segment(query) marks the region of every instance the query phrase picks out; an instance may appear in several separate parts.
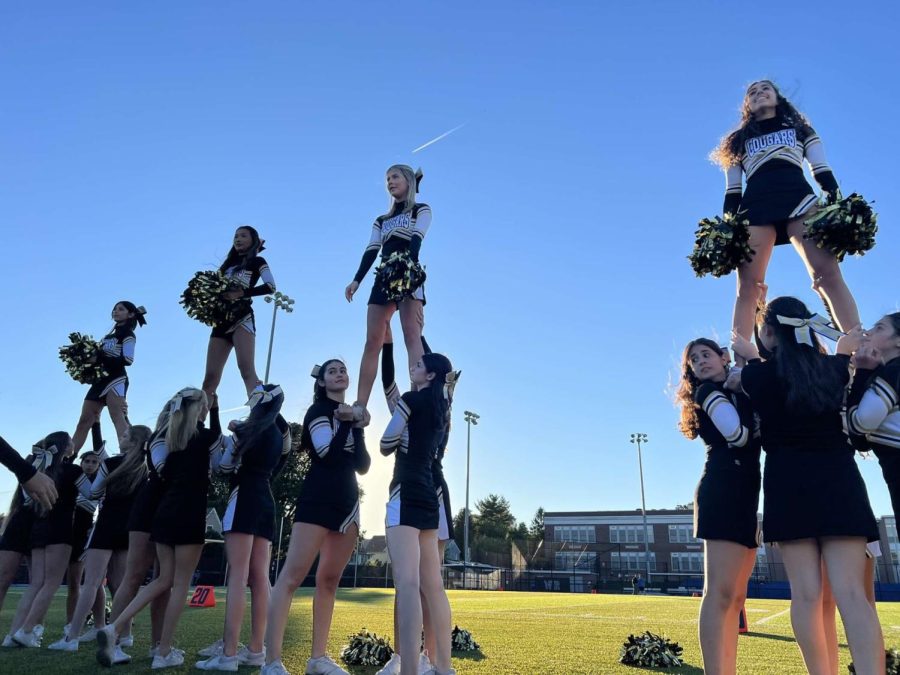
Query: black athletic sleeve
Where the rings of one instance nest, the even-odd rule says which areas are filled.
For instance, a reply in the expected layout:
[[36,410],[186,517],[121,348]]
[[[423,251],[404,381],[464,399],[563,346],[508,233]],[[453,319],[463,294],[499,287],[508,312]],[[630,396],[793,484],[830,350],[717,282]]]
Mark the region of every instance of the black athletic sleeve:
[[23,483],[31,479],[37,472],[35,468],[30,464],[13,448],[0,436],[0,462],[15,475],[19,482]]
[[353,280],[360,284],[361,282],[371,268],[378,255],[378,249],[367,249],[363,255],[358,269]]
[[369,470],[371,463],[371,458],[366,447],[363,429],[359,428],[353,428],[352,432],[354,441],[354,467],[356,472],[361,475],[365,475]]

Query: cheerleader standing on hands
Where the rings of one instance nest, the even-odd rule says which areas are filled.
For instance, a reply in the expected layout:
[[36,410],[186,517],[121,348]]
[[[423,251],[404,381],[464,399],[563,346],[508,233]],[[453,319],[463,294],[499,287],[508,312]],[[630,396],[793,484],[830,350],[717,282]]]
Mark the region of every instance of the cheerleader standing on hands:
[[[231,475],[230,495],[223,520],[225,544],[228,563],[226,618],[223,639],[201,653],[213,652],[208,659],[195,664],[201,670],[237,671],[240,665],[263,666],[265,662],[264,640],[270,591],[269,570],[271,547],[275,529],[276,508],[271,483],[286,460],[291,448],[290,426],[279,413],[285,398],[280,386],[268,384],[260,391],[254,391],[248,404],[251,410],[247,421],[234,421],[228,426],[234,435],[223,439],[223,451],[216,464],[217,471]],[[237,650],[245,606],[245,590],[248,584],[251,590],[251,638],[248,646]],[[211,426],[215,431],[219,428],[218,407],[214,405],[210,410]]]
[[158,596],[171,593],[172,600],[167,607],[160,642],[151,666],[156,669],[183,665],[183,653],[172,648],[175,630],[185,605],[184,599],[204,546],[207,496],[212,455],[221,450],[220,435],[201,425],[208,411],[206,394],[199,389],[187,388],[180,391],[169,403],[170,413],[164,429],[157,428],[151,441],[151,453],[163,482],[163,493],[154,517],[151,537],[155,544],[160,567],[159,576],[141,590],[135,598],[110,625],[97,633],[98,646],[97,661],[107,667],[115,663],[116,642],[119,635],[123,635],[132,618]]
[[412,385],[418,389],[402,395],[381,441],[381,453],[387,455],[397,452],[386,517],[386,537],[393,566],[399,619],[397,640],[402,675],[417,675],[420,640],[423,621],[421,593],[428,606],[436,640],[433,668],[428,673],[436,675],[455,673],[450,664],[450,608],[441,578],[438,551],[439,504],[432,469],[435,453],[448,425],[450,402],[445,394],[445,385],[453,382],[452,364],[444,355],[425,353],[410,371]]
[[[746,339],[751,337],[760,283],[764,283],[767,268],[774,246],[790,242],[803,260],[813,282],[813,288],[819,293],[839,327],[846,332],[860,323],[857,306],[842,276],[837,258],[825,249],[818,248],[815,241],[803,238],[804,221],[816,211],[817,196],[803,175],[802,163],[805,158],[828,203],[838,199],[838,184],[826,159],[821,140],[805,118],[779,91],[771,81],[761,79],[748,87],[741,109],[742,119],[738,129],[724,137],[711,158],[725,170],[727,184],[723,211],[727,214],[739,214],[750,221],[750,248],[756,252],[752,260],[741,265],[738,270],[738,282],[732,329]],[[747,181],[742,195],[742,175]]]
[[[354,279],[345,289],[345,296],[348,302],[352,300],[362,281],[381,251],[382,263],[395,254],[406,253],[413,263],[418,263],[420,247],[433,218],[428,204],[415,202],[422,174],[405,165],[394,165],[388,169],[386,177],[388,191],[393,201],[390,212],[378,217],[373,224],[371,238]],[[390,299],[381,277],[377,277],[369,298],[367,320],[367,336],[361,363],[357,397],[357,404],[363,407],[367,406],[378,368],[378,359],[392,315],[399,308],[401,321],[410,367],[418,361],[422,354],[421,335],[424,324],[424,309],[425,301],[424,284],[413,288],[399,300]]]
[[[252,307],[248,301],[246,312],[227,325],[215,326],[211,334],[207,353],[206,372],[202,387],[208,397],[215,393],[221,380],[224,368],[233,347],[239,370],[249,396],[259,382],[255,367],[255,320]],[[224,294],[227,300],[237,300],[275,293],[276,288],[274,278],[265,259],[258,255],[265,248],[255,228],[245,225],[235,231],[233,246],[219,269],[227,277],[234,280],[239,287]]]
[[136,339],[134,329],[138,326],[144,326],[146,310],[128,301],[119,301],[112,310],[112,318],[115,323],[114,329],[101,340],[102,350],[101,361],[107,372],[107,376],[93,384],[85,397],[81,415],[73,436],[74,452],[80,451],[93,424],[98,420],[103,407],[107,407],[119,440],[123,438],[128,427],[126,412],[126,395],[129,382],[126,369],[134,363]]
[[370,467],[370,458],[365,446],[362,426],[368,423],[368,418],[354,423],[352,408],[344,403],[349,380],[345,364],[334,358],[314,368],[314,402],[305,415],[300,446],[310,453],[312,462],[298,497],[287,556],[272,593],[266,632],[265,664],[261,675],[284,675],[288,672],[281,661],[284,634],[294,593],[305,578],[318,554],[314,601],[312,653],[305,670],[306,675],[348,675],[327,654],[327,643],[338,584],[356,544],[359,530],[359,490],[356,474],[364,475]]
[[740,372],[740,385],[760,416],[762,441],[766,454],[764,477],[764,534],[767,541],[778,542],[791,586],[791,620],[807,669],[814,674],[830,671],[822,617],[823,565],[843,620],[856,672],[868,675],[884,673],[885,653],[878,617],[865,597],[866,542],[878,540],[877,526],[853,452],[842,427],[841,413],[851,353],[857,348],[860,334],[858,328],[838,340],[836,356],[826,355],[813,331],[836,336],[821,318],[810,314],[803,302],[787,296],[771,300],[759,314],[758,334],[761,346],[773,354],[773,358],[761,363],[756,345],[735,334],[734,351],[749,362]]
[[689,342],[683,353],[681,382],[677,395],[681,408],[680,430],[689,439],[701,438],[706,446],[707,458],[694,500],[694,536],[704,540],[705,574],[699,621],[699,634],[705,672],[711,675],[733,675],[736,671],[739,613],[746,598],[748,580],[755,564],[758,528],[757,515],[760,486],[760,446],[752,408],[746,396],[726,391],[724,386],[728,373],[729,354],[710,339],[700,338]]

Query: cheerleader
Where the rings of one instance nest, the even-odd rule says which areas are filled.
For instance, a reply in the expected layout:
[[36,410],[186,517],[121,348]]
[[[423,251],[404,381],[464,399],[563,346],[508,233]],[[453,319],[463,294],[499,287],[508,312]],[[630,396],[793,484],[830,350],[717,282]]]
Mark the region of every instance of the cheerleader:
[[437,675],[456,673],[450,666],[450,609],[440,572],[438,548],[439,503],[432,473],[434,454],[448,424],[450,403],[444,389],[455,380],[450,361],[444,355],[424,354],[410,370],[412,385],[418,389],[402,395],[381,441],[381,454],[390,455],[398,449],[387,507],[386,532],[388,547],[393,566],[397,600],[398,628],[397,641],[402,675],[417,675],[420,638],[423,623],[420,590],[428,606],[436,640],[433,668],[428,672]]
[[[202,387],[209,397],[216,392],[223,373],[224,367],[233,348],[235,352],[238,367],[246,388],[248,396],[260,382],[255,369],[255,339],[256,331],[254,314],[249,300],[246,306],[246,312],[228,325],[215,326],[212,330],[208,347],[205,376]],[[240,288],[226,292],[224,297],[229,301],[266,295],[276,292],[275,280],[265,259],[258,254],[265,248],[255,228],[243,224],[235,232],[233,245],[219,269]]]
[[[442,563],[447,542],[454,538],[452,519],[452,510],[450,506],[449,491],[442,469],[442,462],[449,439],[449,422],[442,438],[432,464],[432,479],[436,488],[439,506],[438,547],[438,562]],[[395,381],[395,366],[393,358],[393,347],[391,331],[389,326],[382,352],[382,382],[389,409],[393,415],[400,397],[399,389]],[[419,672],[426,672],[432,668],[428,655],[436,653],[436,638],[428,610],[427,603],[423,603],[424,651],[419,657]],[[401,662],[399,653],[394,652],[390,660],[376,675],[397,675],[400,671]],[[394,634],[399,636],[397,598],[395,594],[394,613]],[[423,335],[422,342],[424,353],[430,355],[431,351]]]
[[[233,422],[228,426],[234,435],[223,438],[223,451],[216,461],[216,470],[231,475],[229,498],[223,521],[228,568],[226,614],[223,639],[200,654],[212,653],[208,659],[196,663],[196,667],[203,670],[237,671],[240,665],[265,666],[264,638],[270,590],[269,564],[275,528],[276,508],[271,484],[289,454],[291,443],[289,425],[279,413],[285,398],[280,386],[269,384],[251,395],[249,419],[242,422]],[[248,646],[237,649],[245,605],[245,589],[249,585],[251,592],[251,638]],[[218,410],[215,405],[210,412],[212,429],[218,429]]]
[[[68,633],[76,607],[80,597],[80,587],[84,569],[83,556],[93,526],[98,504],[96,499],[78,495],[73,520],[73,540],[68,569],[66,573],[68,592],[66,598],[66,623],[63,640]],[[93,449],[82,453],[80,459],[80,465],[84,474],[91,482],[91,495],[102,462],[107,458],[105,447],[99,437],[99,422],[91,428],[95,438]],[[105,604],[106,598],[104,589],[99,587],[93,597],[93,608],[96,616],[98,608],[104,610],[96,623],[94,628],[105,626]],[[83,639],[93,639],[91,634],[86,634]]]
[[163,483],[163,493],[153,519],[151,538],[155,543],[160,568],[158,577],[140,591],[134,599],[112,623],[97,633],[97,659],[100,664],[108,667],[114,664],[118,636],[123,635],[133,617],[159,595],[170,593],[173,601],[168,603],[159,644],[151,666],[156,669],[183,665],[183,652],[172,649],[174,633],[183,610],[186,594],[201,554],[205,539],[206,505],[211,457],[220,450],[220,436],[201,424],[208,411],[206,394],[199,389],[185,388],[169,401],[169,417],[163,428],[157,428],[150,442],[150,451]]
[[699,634],[705,673],[736,673],[737,646],[739,614],[746,598],[748,580],[755,564],[758,528],[757,515],[760,486],[760,447],[752,409],[746,396],[725,391],[724,386],[728,373],[729,354],[709,338],[699,338],[687,343],[682,357],[680,386],[676,397],[681,406],[680,430],[689,439],[701,438],[706,446],[707,457],[694,499],[694,536],[704,540],[704,590],[699,619]]
[[[30,533],[34,524],[35,510],[24,505],[24,487],[15,490],[6,515],[0,540],[0,611],[2,609],[8,589],[15,578],[23,560],[31,556]],[[2,647],[13,647],[18,646],[7,633],[2,643]],[[28,467],[34,469],[29,460]]]
[[734,336],[734,351],[749,362],[740,372],[740,385],[761,418],[762,444],[766,451],[764,478],[764,533],[768,541],[778,542],[791,586],[791,617],[795,635],[809,672],[828,673],[828,659],[822,619],[822,563],[843,621],[857,672],[871,674],[884,672],[885,655],[879,619],[866,599],[865,577],[866,543],[878,539],[877,528],[864,485],[842,426],[841,410],[848,377],[849,357],[858,345],[859,329],[838,339],[836,356],[826,355],[815,334],[839,335],[795,298],[783,297],[770,301],[758,315],[758,334],[761,346],[773,354],[770,360],[760,363],[758,347],[738,334]]
[[[805,158],[827,202],[838,199],[838,184],[826,159],[821,140],[803,115],[785,98],[771,81],[761,80],[748,86],[741,109],[740,127],[724,137],[710,157],[726,171],[726,190],[723,210],[727,214],[740,214],[750,221],[750,248],[756,251],[752,261],[742,264],[738,271],[737,296],[734,309],[733,330],[748,340],[752,333],[758,293],[757,286],[764,281],[773,246],[790,242],[801,257],[813,281],[813,287],[820,295],[840,328],[846,332],[860,323],[857,306],[842,276],[837,259],[828,251],[818,247],[815,241],[803,238],[804,223],[816,210],[817,196],[803,176],[802,163]],[[742,175],[747,183],[742,194]]]
[[82,411],[73,438],[75,453],[79,452],[87,437],[88,432],[99,418],[102,408],[106,406],[117,433],[117,437],[121,440],[128,428],[126,398],[129,381],[126,369],[134,363],[136,339],[134,331],[137,326],[144,326],[146,310],[128,301],[119,301],[112,310],[112,318],[115,324],[112,330],[101,341],[102,351],[100,359],[107,373],[105,377],[92,384],[84,400]]
[[39,505],[46,509],[50,509],[58,496],[53,481],[44,474],[39,472],[0,436],[0,462],[15,475],[17,480]]
[[[138,484],[127,521],[127,554],[124,571],[119,587],[114,595],[110,615],[111,620],[115,620],[136,596],[150,569],[158,576],[158,568],[155,544],[150,540],[153,522],[163,491],[162,481],[151,458],[149,450],[150,444],[165,445],[165,431],[156,434],[140,447],[135,447],[132,451],[139,450],[141,461],[134,471],[145,476]],[[152,646],[150,652],[151,659],[156,654],[161,636],[169,595],[164,593],[153,598],[150,607]],[[123,634],[118,639],[115,659],[126,659],[131,657],[121,651],[121,647],[132,647],[131,621]],[[170,415],[170,406],[168,402],[157,417],[156,429],[165,429]],[[128,485],[125,467],[117,467],[123,472],[121,485]],[[131,475],[132,466],[130,461],[137,461],[134,456],[126,456],[129,460],[127,474]],[[140,470],[141,463],[145,470]]]
[[[78,596],[78,603],[70,619],[70,627],[63,639],[51,645],[51,649],[73,652],[77,651],[79,643],[94,639],[97,631],[105,627],[105,595],[102,582],[108,577],[113,597],[117,594],[125,568],[128,551],[128,538],[127,523],[137,492],[147,473],[143,450],[152,432],[147,426],[138,425],[129,428],[122,443],[122,453],[103,462],[91,487],[91,498],[100,501],[99,514],[88,541],[84,559],[84,579]],[[80,637],[91,604],[94,598],[94,628]],[[131,659],[121,651],[117,655],[116,662],[126,662]],[[98,608],[96,598],[103,596],[102,605]]]
[[311,465],[297,500],[287,556],[272,593],[265,639],[265,664],[261,675],[284,675],[288,672],[281,661],[284,635],[294,593],[305,578],[318,555],[314,601],[312,653],[305,670],[306,675],[348,675],[326,653],[337,588],[344,570],[356,545],[359,531],[359,490],[356,474],[364,475],[370,467],[370,458],[365,446],[363,428],[369,418],[354,423],[352,408],[344,403],[349,380],[345,364],[335,358],[314,369],[314,401],[304,417],[301,445],[310,455]]
[[[415,202],[422,173],[404,165],[394,165],[388,169],[386,177],[387,189],[392,199],[390,212],[376,218],[372,228],[371,238],[354,279],[345,289],[345,298],[350,302],[381,250],[382,262],[393,254],[407,252],[412,261],[417,263],[421,246],[432,220],[431,208],[426,204]],[[369,297],[367,320],[367,337],[361,362],[357,398],[357,404],[363,408],[367,405],[375,379],[378,366],[378,358],[392,314],[399,308],[402,326],[410,367],[418,361],[423,352],[420,338],[424,324],[424,310],[425,300],[424,285],[420,285],[400,301],[389,300],[382,285],[376,281]]]
[[[73,538],[73,518],[78,496],[90,497],[90,482],[80,467],[64,460],[72,455],[73,445],[71,437],[66,432],[55,432],[41,441],[33,449],[34,465],[54,479],[60,497],[50,511],[38,510],[30,534],[31,557],[30,584],[20,601],[10,633],[14,641],[25,647],[40,647],[40,636],[34,632],[35,626],[41,624],[52,600],[62,581],[70,560]],[[23,503],[30,508],[37,508],[26,495]]]
[[865,331],[859,348],[853,357],[855,372],[847,403],[847,428],[855,444],[862,449],[871,449],[878,459],[891,497],[892,506],[895,516],[900,512],[900,419],[900,313],[892,313],[881,318],[872,329]]

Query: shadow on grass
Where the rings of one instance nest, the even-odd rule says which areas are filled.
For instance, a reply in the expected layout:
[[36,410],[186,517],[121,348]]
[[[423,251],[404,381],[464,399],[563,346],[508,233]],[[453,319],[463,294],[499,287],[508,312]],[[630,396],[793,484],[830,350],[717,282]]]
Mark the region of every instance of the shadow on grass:
[[750,631],[742,637],[761,638],[789,642],[796,642],[795,638],[788,636],[773,634],[762,633],[754,631]]
[[471,661],[479,662],[485,660],[487,657],[480,651],[454,651],[452,653],[452,657],[454,658]]
[[648,672],[672,673],[676,672],[680,675],[703,675],[704,671],[703,668],[684,663],[682,667],[676,669],[670,668],[630,668],[630,670]]
[[[392,593],[386,593],[383,591],[364,589],[342,588],[337,592],[346,600],[351,600],[355,602],[366,603],[384,602],[391,603],[393,598]],[[393,589],[384,589],[390,591]]]

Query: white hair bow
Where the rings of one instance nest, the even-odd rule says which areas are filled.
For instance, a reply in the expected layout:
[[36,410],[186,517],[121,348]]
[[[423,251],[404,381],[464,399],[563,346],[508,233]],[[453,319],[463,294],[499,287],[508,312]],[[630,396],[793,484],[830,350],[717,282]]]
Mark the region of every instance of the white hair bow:
[[776,318],[779,324],[795,327],[795,337],[798,343],[807,345],[813,347],[814,343],[812,335],[813,332],[817,333],[832,340],[836,340],[845,334],[835,328],[823,317],[817,314],[814,314],[807,318],[799,318],[776,315]]

